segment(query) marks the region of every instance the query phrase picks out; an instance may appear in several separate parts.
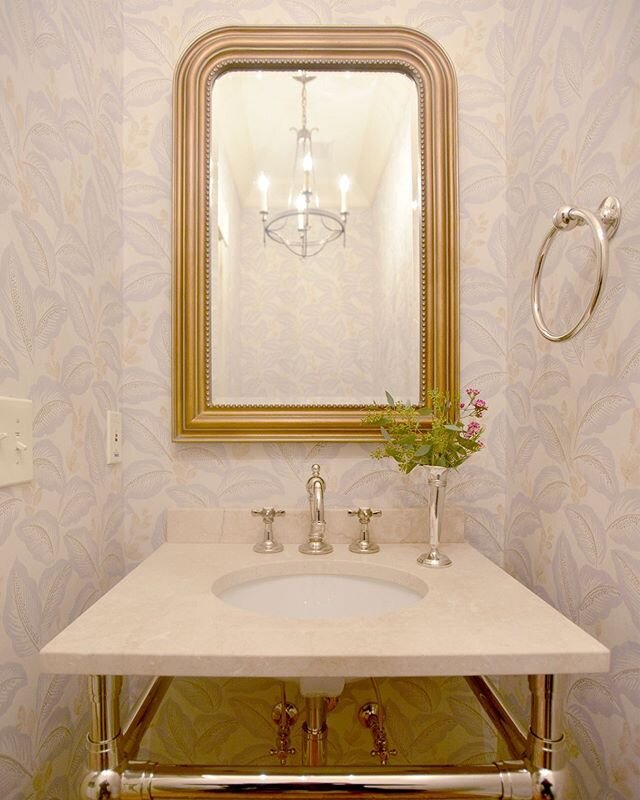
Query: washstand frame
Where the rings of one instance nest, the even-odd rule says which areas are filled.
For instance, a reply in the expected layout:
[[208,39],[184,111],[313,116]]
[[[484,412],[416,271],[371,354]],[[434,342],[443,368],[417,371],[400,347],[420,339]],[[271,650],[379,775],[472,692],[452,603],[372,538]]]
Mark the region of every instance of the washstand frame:
[[467,676],[467,681],[507,748],[511,760],[478,765],[437,765],[391,768],[275,767],[252,769],[221,767],[213,765],[176,765],[136,761],[140,744],[173,679],[169,677],[154,677],[141,695],[123,728],[120,721],[121,676],[93,675],[88,678],[91,719],[88,737],[88,771],[83,782],[81,797],[85,800],[187,800],[246,798],[267,798],[293,800],[328,797],[343,800],[357,794],[369,799],[388,798],[491,800],[563,800],[568,796],[569,778],[563,730],[563,675],[529,675],[531,700],[529,731],[525,733],[509,712],[491,683],[483,676]]

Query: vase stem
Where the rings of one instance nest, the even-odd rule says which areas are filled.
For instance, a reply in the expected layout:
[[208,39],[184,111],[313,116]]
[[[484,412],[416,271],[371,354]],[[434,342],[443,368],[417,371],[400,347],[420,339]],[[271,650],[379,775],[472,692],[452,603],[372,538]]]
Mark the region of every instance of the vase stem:
[[429,513],[429,552],[421,555],[418,559],[418,563],[424,566],[435,567],[446,567],[451,565],[451,559],[439,551],[440,536],[443,516],[448,472],[446,467],[426,466],[427,474],[428,503]]

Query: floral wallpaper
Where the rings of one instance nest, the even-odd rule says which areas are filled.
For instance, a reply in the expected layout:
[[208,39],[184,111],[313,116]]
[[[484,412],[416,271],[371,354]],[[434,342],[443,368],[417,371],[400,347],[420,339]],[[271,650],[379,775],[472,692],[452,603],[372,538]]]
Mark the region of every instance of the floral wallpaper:
[[[465,509],[467,539],[613,648],[613,670],[610,676],[580,676],[568,689],[571,749],[581,799],[638,797],[640,748],[638,541],[640,462],[638,276],[638,14],[634,2],[482,0],[366,0],[244,0],[234,3],[199,0],[73,0],[6,0],[0,7],[0,211],[2,219],[0,246],[0,393],[34,399],[36,481],[0,490],[0,605],[0,796],[49,800],[71,798],[86,726],[83,686],[76,679],[38,674],[36,649],[163,540],[166,508],[305,502],[304,484],[311,461],[320,460],[327,477],[327,504],[423,504],[423,487],[370,460],[365,445],[177,445],[171,443],[169,362],[171,77],[180,52],[204,30],[226,24],[403,24],[435,36],[453,59],[459,79],[460,122],[462,383],[480,386],[491,405],[487,449],[460,470],[449,500]],[[613,243],[610,276],[597,317],[579,338],[561,345],[546,344],[534,331],[527,302],[532,263],[556,206],[573,200],[594,208],[609,191],[621,195],[624,220]],[[576,231],[555,244],[545,297],[550,324],[563,324],[589,293],[590,238]],[[119,405],[125,414],[123,467],[104,466],[104,412]],[[471,716],[445,698],[418,707],[440,711],[443,726],[470,725]],[[176,706],[191,714],[187,690],[178,683],[161,714]],[[385,690],[398,706],[414,697],[406,686],[391,682]],[[520,703],[525,690],[516,682],[511,699]],[[214,685],[200,689],[216,698]],[[431,683],[416,691],[438,691]]]
[[117,407],[121,372],[121,214],[122,36],[118,4],[78,0],[73,3],[5,0],[0,6],[0,395],[31,398],[34,412],[34,481],[0,490],[0,796],[7,799],[62,800],[71,796],[83,761],[86,724],[83,681],[67,676],[38,674],[38,649],[124,574],[125,562],[122,545],[123,503],[120,468],[105,467],[105,409]]
[[[567,705],[573,761],[580,798],[640,798],[640,325],[638,321],[639,282],[640,148],[637,131],[640,119],[639,16],[635,0],[612,3],[552,1],[538,4],[513,2],[507,13],[503,48],[508,55],[506,72],[509,229],[508,407],[507,448],[508,499],[505,564],[512,573],[613,650],[611,674],[576,676],[569,686]],[[573,203],[595,210],[608,193],[621,197],[623,222],[611,243],[609,276],[594,320],[575,339],[559,344],[547,343],[534,328],[528,302],[532,265],[557,206]],[[557,331],[577,321],[593,288],[594,254],[589,231],[574,231],[556,237],[545,274],[544,310],[549,324]]]

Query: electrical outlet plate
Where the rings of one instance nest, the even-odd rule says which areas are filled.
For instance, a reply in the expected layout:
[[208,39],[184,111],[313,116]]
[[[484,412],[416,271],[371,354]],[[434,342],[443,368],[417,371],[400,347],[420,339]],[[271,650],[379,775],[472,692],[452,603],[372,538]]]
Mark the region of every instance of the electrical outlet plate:
[[31,400],[6,397],[0,397],[0,487],[8,486],[33,480],[33,439],[32,426],[33,412]]
[[112,464],[120,463],[122,459],[122,417],[121,412],[107,411],[106,440],[106,464]]

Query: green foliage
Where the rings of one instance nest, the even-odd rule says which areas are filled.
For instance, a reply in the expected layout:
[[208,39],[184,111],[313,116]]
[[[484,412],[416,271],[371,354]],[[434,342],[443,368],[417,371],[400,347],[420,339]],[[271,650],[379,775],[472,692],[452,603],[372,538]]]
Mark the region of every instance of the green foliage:
[[[479,389],[466,389],[468,400],[461,404],[458,400],[454,406],[448,395],[436,389],[429,393],[430,406],[417,409],[396,400],[386,391],[387,404],[366,415],[363,419],[364,424],[379,426],[385,443],[370,454],[377,459],[388,457],[393,458],[402,472],[409,473],[417,466],[429,465],[451,468],[457,468],[471,455],[483,447],[480,437],[485,430],[477,421],[488,408],[485,402],[478,397]],[[424,417],[431,414],[431,429],[423,427]],[[454,409],[460,413],[454,415]]]

